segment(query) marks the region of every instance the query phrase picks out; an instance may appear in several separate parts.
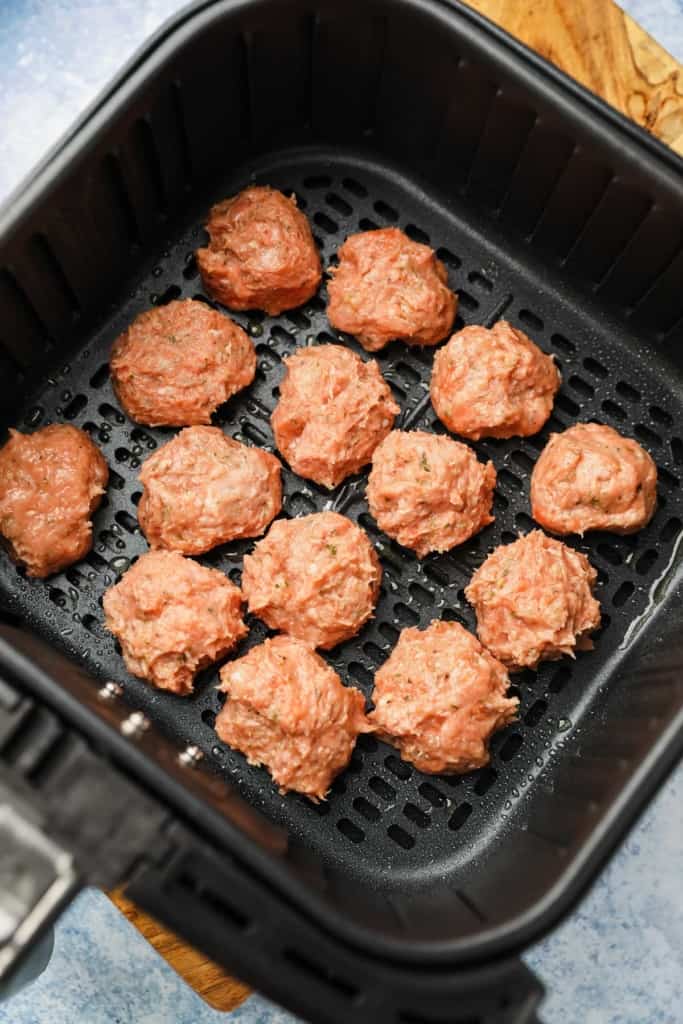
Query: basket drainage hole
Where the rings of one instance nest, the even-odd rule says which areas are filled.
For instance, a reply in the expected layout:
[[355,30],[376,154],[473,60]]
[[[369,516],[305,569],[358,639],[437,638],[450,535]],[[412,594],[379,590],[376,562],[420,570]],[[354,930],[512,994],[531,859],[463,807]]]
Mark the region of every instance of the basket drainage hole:
[[366,197],[368,194],[367,189],[355,179],[347,177],[343,179],[342,184],[345,189],[360,198]]
[[330,234],[336,234],[338,230],[338,224],[324,213],[319,212],[314,215],[314,222],[326,232]]
[[431,820],[427,814],[414,804],[409,802],[405,805],[403,813],[412,823],[422,829],[429,827],[431,823]]
[[636,571],[642,575],[646,575],[650,570],[656,561],[659,553],[653,549],[648,549],[638,560],[636,563]]
[[662,541],[668,542],[674,539],[679,533],[683,525],[680,519],[676,517],[669,519],[662,529],[660,536]]
[[103,386],[109,377],[109,364],[105,363],[99,367],[90,379],[90,386],[94,388],[99,388]]
[[337,823],[337,829],[348,839],[355,844],[361,843],[365,838],[365,833],[351,821],[347,818],[342,818]]
[[571,677],[571,671],[567,666],[563,666],[555,672],[549,683],[549,690],[554,693],[560,692],[564,687]]
[[616,386],[616,390],[619,395],[629,401],[634,402],[639,402],[641,398],[640,392],[634,387],[628,383],[623,381],[619,381]]
[[440,247],[436,252],[437,257],[444,263],[454,269],[458,269],[462,264],[462,260],[448,249],[444,247]]
[[493,289],[493,282],[481,272],[473,271],[468,274],[468,281],[472,284],[487,292],[491,292]]
[[216,718],[216,714],[213,710],[209,709],[205,709],[201,714],[202,721],[210,727],[214,729]]
[[576,351],[576,347],[574,343],[560,334],[553,334],[551,337],[551,344],[556,348],[568,355],[572,355]]
[[150,300],[153,305],[160,306],[165,305],[179,298],[182,293],[181,289],[178,285],[172,284],[161,294],[153,294],[150,296]]
[[409,850],[413,848],[415,844],[415,838],[399,826],[394,824],[387,829],[387,834],[394,842],[405,850]]
[[411,777],[412,771],[410,767],[400,760],[394,755],[390,755],[385,758],[385,765],[389,771],[401,780],[405,781]]
[[374,203],[374,209],[383,219],[394,222],[398,220],[399,213],[388,204],[382,200],[379,200]]
[[377,776],[373,776],[368,783],[369,788],[378,796],[385,801],[389,802],[396,798],[396,790],[384,780]]
[[63,410],[63,415],[65,419],[72,420],[87,406],[87,399],[85,395],[81,394],[77,394]]
[[326,203],[338,213],[343,216],[347,217],[350,216],[353,211],[349,203],[341,197],[333,193],[328,193],[325,198]]
[[583,364],[584,368],[593,375],[603,379],[608,377],[609,373],[608,369],[595,359],[591,357],[584,358]]
[[519,311],[519,319],[526,325],[536,331],[542,331],[544,327],[544,322],[537,314],[525,308]]
[[422,783],[418,788],[419,794],[434,807],[443,807],[446,802],[446,798],[436,787],[429,783]]
[[635,591],[635,585],[630,581],[624,581],[619,587],[612,598],[612,602],[615,607],[622,607],[629,599]]
[[405,233],[414,241],[421,244],[430,245],[430,240],[429,236],[425,231],[413,224],[408,224],[405,228]]
[[515,733],[508,737],[508,738],[500,749],[499,756],[501,760],[507,762],[514,758],[514,757],[523,744],[523,736],[517,733]]
[[307,177],[303,181],[304,187],[308,189],[316,189],[329,188],[332,184],[332,180],[329,176],[323,175],[315,175]]
[[464,802],[457,807],[449,820],[448,825],[449,829],[455,831],[461,828],[465,823],[469,817],[472,811],[472,806],[468,803]]
[[524,721],[527,726],[532,727],[536,726],[546,712],[548,705],[546,701],[538,698],[530,708],[524,717]]
[[381,815],[379,809],[363,797],[356,797],[353,802],[353,806],[356,811],[369,822],[374,822],[378,821]]
[[479,796],[483,796],[495,783],[498,777],[497,772],[490,765],[480,771],[479,776],[474,786],[474,792]]

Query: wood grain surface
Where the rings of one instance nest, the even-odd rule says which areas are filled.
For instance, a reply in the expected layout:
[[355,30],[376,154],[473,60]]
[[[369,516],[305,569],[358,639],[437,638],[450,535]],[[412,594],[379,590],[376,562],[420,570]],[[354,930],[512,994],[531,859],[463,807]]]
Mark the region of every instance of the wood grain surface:
[[611,0],[467,0],[470,6],[485,15],[604,99],[683,156],[683,67]]
[[[683,67],[628,16],[610,0],[467,0],[472,7],[488,17],[618,109],[683,156]],[[227,1011],[239,1006],[250,992],[249,988],[228,975],[224,970],[144,913],[116,891],[109,896],[125,915],[177,972],[214,1008]]]

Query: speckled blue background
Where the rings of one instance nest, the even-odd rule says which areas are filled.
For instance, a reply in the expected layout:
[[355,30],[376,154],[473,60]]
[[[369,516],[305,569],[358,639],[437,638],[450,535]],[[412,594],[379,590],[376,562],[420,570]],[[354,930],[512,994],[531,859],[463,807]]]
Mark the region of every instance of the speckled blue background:
[[[553,935],[527,952],[526,961],[550,991],[541,1013],[545,1024],[683,1024],[683,765],[664,787],[579,908]],[[184,5],[176,0],[0,0],[0,200],[13,188],[131,54],[162,21]],[[39,980],[0,1008],[0,1024],[228,1024],[295,1024],[291,1016],[255,995],[230,1016],[210,1009],[183,982],[99,892],[84,892],[59,923],[52,962]],[[630,0],[622,5],[674,54],[683,61],[683,0]]]

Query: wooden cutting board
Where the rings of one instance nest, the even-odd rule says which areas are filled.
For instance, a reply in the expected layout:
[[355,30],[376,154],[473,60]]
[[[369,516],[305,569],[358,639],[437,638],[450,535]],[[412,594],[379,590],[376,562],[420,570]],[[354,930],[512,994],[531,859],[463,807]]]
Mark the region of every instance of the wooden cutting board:
[[[610,0],[468,0],[470,6],[485,15],[596,93],[683,156],[683,67]],[[109,896],[132,923],[190,986],[214,1008],[226,1011],[236,1008],[250,994],[251,990],[140,910],[117,891]]]

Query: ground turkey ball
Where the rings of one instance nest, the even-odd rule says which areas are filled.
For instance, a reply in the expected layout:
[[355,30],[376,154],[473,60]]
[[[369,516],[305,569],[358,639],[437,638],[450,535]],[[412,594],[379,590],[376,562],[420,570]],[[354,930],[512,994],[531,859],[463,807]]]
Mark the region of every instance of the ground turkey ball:
[[485,650],[476,638],[457,622],[434,621],[423,631],[416,628],[404,628],[391,655],[377,672],[372,699],[376,708],[368,717],[382,739],[398,748],[402,758],[426,773],[464,773],[478,768],[489,762],[488,741],[493,732],[514,720],[518,705],[518,699],[505,696],[510,682],[505,667]]
[[245,754],[250,764],[265,765],[282,793],[293,790],[304,794],[316,802],[324,798],[334,778],[348,764],[358,734],[372,731],[364,712],[365,699],[357,689],[343,686],[337,673],[305,643],[292,637],[278,636],[253,648],[243,657],[227,664],[221,671],[221,690],[228,694],[228,700],[216,719],[216,732],[223,741]]
[[100,451],[85,433],[73,426],[53,424],[26,436],[12,429],[9,440],[0,450],[0,533],[13,559],[25,565],[29,577],[47,577],[83,558],[92,546],[92,515],[99,505],[108,480],[108,467]]
[[374,452],[367,490],[370,511],[382,530],[401,544],[414,550],[420,558],[433,551],[444,552],[465,541],[494,520],[491,511],[496,474],[493,463],[481,464],[470,448],[449,438],[420,431],[392,431]]
[[103,604],[107,628],[119,639],[127,669],[133,674],[145,679],[157,687],[184,696],[192,692],[195,675],[228,653],[248,632],[241,615],[242,594],[219,570],[207,568],[175,552],[151,551],[142,555],[117,584],[105,593]]
[[446,268],[430,247],[413,241],[398,228],[384,228],[351,235],[338,250],[339,265],[330,269],[328,319],[335,328],[353,335],[367,351],[377,351],[395,339],[416,345],[435,345],[447,335],[453,324],[457,303],[456,295],[448,288]]
[[185,554],[199,554],[227,541],[261,535],[281,509],[282,495],[279,459],[261,449],[247,446],[234,440],[215,427],[197,426],[185,429],[146,460],[139,475],[144,490],[138,506],[138,519],[151,547],[175,550]]
[[253,381],[256,368],[256,358],[253,344],[242,328],[201,301],[181,300],[142,313],[115,342],[110,361],[113,386],[120,403],[131,419],[149,426],[179,426],[210,423],[212,412],[230,397]]
[[272,316],[303,304],[315,294],[321,279],[320,260],[307,218],[298,208],[294,196],[288,197],[269,187],[251,187],[212,207],[206,227],[210,238],[208,247],[197,250],[196,256],[201,275],[208,292],[223,304],[235,310],[260,309]]
[[280,387],[280,398],[271,420],[277,447],[297,474],[329,488],[333,487],[368,463],[376,446],[389,432],[400,410],[375,361],[365,362],[349,349],[342,346],[326,344],[299,350],[286,360],[286,375]]
[[636,441],[622,436],[611,427],[594,423],[576,425],[559,434],[553,434],[534,467],[531,480],[531,504],[533,518],[546,529],[560,534],[583,533],[589,530],[604,530],[622,534],[632,533],[644,527],[653,516],[656,504],[657,470],[653,459]]
[[475,573],[465,592],[477,615],[477,632],[483,645],[511,671],[534,668],[543,660],[555,660],[565,655],[574,656],[574,651],[591,649],[593,645],[589,635],[600,625],[600,607],[592,592],[598,574],[585,556],[537,530],[508,545],[498,547]]
[[257,542],[253,554],[245,556],[242,586],[250,610],[271,628],[298,637],[314,647],[328,649],[355,635],[371,616],[377,600],[382,573],[377,555],[365,532],[347,518],[334,512],[322,512],[290,520],[278,520],[271,527],[265,538]]
[[431,399],[439,419],[453,432],[476,441],[483,437],[504,438],[533,435],[541,429],[551,413],[555,395],[561,383],[560,374],[551,356],[544,354],[523,332],[500,320],[491,329],[481,326],[469,326],[454,334],[446,345],[435,354],[431,383]]

